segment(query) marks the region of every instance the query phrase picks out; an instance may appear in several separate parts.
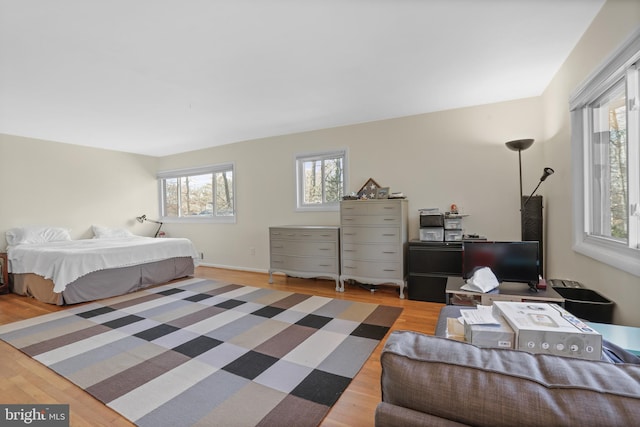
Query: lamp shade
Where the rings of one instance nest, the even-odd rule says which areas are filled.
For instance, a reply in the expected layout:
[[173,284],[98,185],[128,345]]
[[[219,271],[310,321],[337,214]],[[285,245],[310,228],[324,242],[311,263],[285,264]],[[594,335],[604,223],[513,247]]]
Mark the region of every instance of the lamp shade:
[[520,139],[518,140],[514,140],[506,142],[505,145],[511,150],[516,151],[520,151],[528,149],[533,144],[534,140],[535,139]]

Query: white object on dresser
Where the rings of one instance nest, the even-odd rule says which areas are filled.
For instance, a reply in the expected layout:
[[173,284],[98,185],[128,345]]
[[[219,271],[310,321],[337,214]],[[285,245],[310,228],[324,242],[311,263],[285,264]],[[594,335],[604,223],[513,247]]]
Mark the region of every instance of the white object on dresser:
[[273,283],[273,272],[280,272],[295,277],[307,278],[320,277],[327,277],[336,281],[336,290],[339,290],[340,263],[339,258],[339,227],[335,226],[279,226],[270,228],[270,258],[269,283]]
[[346,200],[341,202],[341,271],[340,278],[341,286],[340,290],[344,292],[344,280],[353,280],[363,283],[377,285],[390,283],[398,285],[400,289],[400,298],[404,298],[405,276],[405,254],[408,243],[407,215],[407,207],[408,203],[406,199],[386,199],[382,200]]

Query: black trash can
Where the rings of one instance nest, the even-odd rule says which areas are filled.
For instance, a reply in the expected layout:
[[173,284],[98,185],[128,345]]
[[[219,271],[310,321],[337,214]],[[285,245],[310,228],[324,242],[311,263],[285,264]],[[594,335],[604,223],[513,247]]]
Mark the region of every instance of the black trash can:
[[565,299],[564,307],[570,313],[583,320],[600,323],[612,323],[613,319],[613,309],[614,303],[598,293],[590,289],[584,288],[554,287],[553,289]]

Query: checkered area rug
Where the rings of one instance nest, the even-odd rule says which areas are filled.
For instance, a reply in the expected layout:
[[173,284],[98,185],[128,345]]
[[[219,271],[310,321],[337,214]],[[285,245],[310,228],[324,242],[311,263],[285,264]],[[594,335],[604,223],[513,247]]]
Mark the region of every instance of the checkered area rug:
[[0,338],[71,381],[139,426],[284,426],[317,426],[360,369],[402,311],[398,308],[198,279],[187,280],[72,308],[0,327]]

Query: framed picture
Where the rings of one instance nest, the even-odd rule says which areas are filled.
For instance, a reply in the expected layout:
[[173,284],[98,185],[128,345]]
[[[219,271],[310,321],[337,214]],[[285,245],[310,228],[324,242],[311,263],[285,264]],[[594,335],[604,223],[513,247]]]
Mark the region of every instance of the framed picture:
[[360,189],[357,194],[359,198],[363,198],[364,195],[368,199],[376,199],[376,191],[380,186],[376,181],[370,178]]
[[378,199],[387,199],[389,196],[389,187],[380,187],[376,189],[375,198]]

